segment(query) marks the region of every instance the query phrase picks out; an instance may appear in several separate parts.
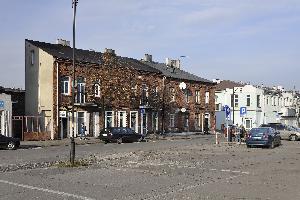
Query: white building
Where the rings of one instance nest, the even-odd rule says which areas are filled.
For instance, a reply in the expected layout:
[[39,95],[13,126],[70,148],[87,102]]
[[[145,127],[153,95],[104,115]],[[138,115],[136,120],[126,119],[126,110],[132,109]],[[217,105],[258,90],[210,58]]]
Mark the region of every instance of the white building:
[[12,133],[12,106],[11,95],[6,94],[4,93],[0,93],[0,134],[11,137],[13,136]]
[[299,96],[294,92],[287,92],[282,89],[282,87],[274,88],[270,88],[255,86],[248,84],[237,83],[230,81],[218,81],[215,94],[216,104],[216,128],[220,130],[226,125],[225,114],[223,107],[226,105],[230,107],[231,113],[229,117],[228,124],[234,124],[243,125],[246,129],[250,129],[254,127],[257,127],[264,123],[271,123],[280,122],[288,125],[299,126]]

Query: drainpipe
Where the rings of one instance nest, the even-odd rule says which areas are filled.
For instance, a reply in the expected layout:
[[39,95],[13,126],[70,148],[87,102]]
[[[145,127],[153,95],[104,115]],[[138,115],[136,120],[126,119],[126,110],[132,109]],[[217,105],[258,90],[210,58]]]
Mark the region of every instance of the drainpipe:
[[[59,133],[58,126],[59,128],[58,123],[59,119],[59,115],[58,111],[59,113],[58,100],[59,102],[58,95],[59,93],[58,90],[59,83],[58,85],[59,77],[58,78],[59,74],[58,70],[59,66],[58,62],[56,62],[56,125],[58,133]],[[51,138],[52,139],[54,139],[54,135],[52,133]]]

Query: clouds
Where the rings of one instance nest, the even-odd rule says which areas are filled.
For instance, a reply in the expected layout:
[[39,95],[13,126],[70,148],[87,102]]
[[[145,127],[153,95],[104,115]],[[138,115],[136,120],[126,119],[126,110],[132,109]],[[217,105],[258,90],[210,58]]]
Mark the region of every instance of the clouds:
[[[118,54],[129,57],[140,58],[146,53],[153,54],[154,60],[163,62],[166,56],[177,58],[182,55],[190,55],[189,59],[183,59],[183,68],[204,78],[214,78],[240,80],[241,78],[256,79],[258,70],[272,74],[266,78],[265,84],[277,81],[269,77],[278,75],[273,73],[277,69],[284,69],[292,74],[290,79],[283,84],[287,87],[291,87],[291,79],[295,79],[299,89],[300,83],[295,74],[299,74],[300,54],[299,43],[300,0],[176,0],[168,1],[154,0],[150,1],[142,0],[112,0],[108,1],[88,0],[80,1],[77,10],[77,22],[76,35],[77,47],[85,49],[94,49],[100,51],[107,47],[115,49]],[[1,70],[8,66],[12,66],[19,69],[16,80],[5,79],[9,74],[0,74],[0,85],[24,85],[24,38],[50,42],[54,42],[56,38],[64,38],[72,41],[72,14],[71,1],[39,1],[30,0],[23,2],[5,1],[0,9],[1,31],[2,44],[7,43],[4,50],[0,50],[2,63]],[[241,73],[247,71],[247,75]]]

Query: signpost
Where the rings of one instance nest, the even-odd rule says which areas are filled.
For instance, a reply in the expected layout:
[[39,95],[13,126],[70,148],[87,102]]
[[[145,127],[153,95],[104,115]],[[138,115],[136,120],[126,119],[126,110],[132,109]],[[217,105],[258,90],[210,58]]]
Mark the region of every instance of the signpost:
[[229,136],[228,125],[228,121],[230,114],[230,107],[227,105],[225,105],[224,108],[225,113],[226,125],[227,140],[229,143],[231,139],[231,137]]
[[247,113],[247,107],[240,107],[240,116],[242,119],[242,126],[244,123],[244,117]]

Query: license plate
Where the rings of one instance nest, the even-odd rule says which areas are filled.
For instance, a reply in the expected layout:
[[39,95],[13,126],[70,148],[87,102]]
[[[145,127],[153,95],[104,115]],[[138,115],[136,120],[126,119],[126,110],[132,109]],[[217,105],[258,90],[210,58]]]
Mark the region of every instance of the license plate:
[[107,136],[107,134],[102,134],[103,136]]
[[261,137],[253,137],[253,139],[261,139]]

